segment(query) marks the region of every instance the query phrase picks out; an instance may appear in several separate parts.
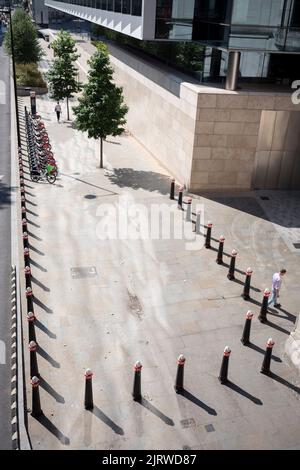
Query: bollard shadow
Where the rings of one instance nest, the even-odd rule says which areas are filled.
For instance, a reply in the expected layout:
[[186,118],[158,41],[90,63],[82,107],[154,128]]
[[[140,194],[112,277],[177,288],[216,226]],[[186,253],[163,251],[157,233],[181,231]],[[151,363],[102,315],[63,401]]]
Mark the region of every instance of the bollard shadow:
[[[33,189],[35,188],[26,183],[24,183],[24,187],[31,189]],[[26,178],[23,179],[26,181],[31,181],[30,179]],[[28,172],[24,171],[25,174],[29,174]]]
[[270,377],[274,380],[283,385],[287,387],[293,391],[298,394],[300,394],[300,387],[297,386],[279,376],[271,371],[270,373]]
[[88,410],[105,424],[111,428],[116,434],[120,435],[124,435],[124,432],[122,428],[120,427],[113,421],[102,411],[96,406],[94,404],[94,408],[92,410]]
[[[211,250],[217,253],[218,252],[218,248],[211,246],[210,249]],[[223,256],[231,257],[232,256],[224,251],[223,252]],[[229,267],[229,265],[223,262],[222,265],[226,265],[224,266]],[[212,237],[211,240],[214,240]]]
[[269,321],[270,320],[267,320],[263,323],[279,331],[288,335],[291,333],[287,330],[274,323]]
[[[243,282],[240,280],[235,278],[235,280],[234,278],[231,282],[237,283],[238,284],[244,286],[244,282]],[[256,292],[260,292],[258,293],[262,292],[261,289],[254,287],[251,285],[250,284],[250,289]]]
[[36,213],[27,208],[26,207],[26,211],[27,213],[32,215],[36,217],[38,217],[40,216]]
[[55,339],[57,338],[56,334],[52,333],[48,328],[37,319],[36,318],[34,325],[46,334],[51,338]]
[[45,350],[38,345],[37,348],[37,353],[50,363],[53,367],[58,368],[60,368],[60,363],[59,363],[52,358]]
[[250,298],[245,301],[247,301],[251,303],[260,307],[262,306],[262,303],[250,297]]
[[163,421],[166,424],[170,426],[174,426],[174,421],[170,418],[164,414],[153,405],[147,400],[143,397],[138,401],[137,402]]
[[61,403],[65,403],[64,397],[55,391],[51,385],[42,378],[44,377],[40,377],[40,386],[54,398],[57,402]]
[[215,409],[210,407],[203,402],[185,389],[179,394],[181,395],[190,401],[204,410],[209,414],[212,415],[216,416],[217,414],[217,413]]
[[31,281],[38,286],[43,290],[46,292],[50,292],[50,288],[47,287],[41,282],[33,276],[31,276]]
[[33,251],[39,255],[41,256],[45,256],[45,254],[41,251],[35,247],[31,244],[29,242],[29,249]]
[[230,381],[224,384],[229,388],[243,396],[253,402],[254,404],[259,405],[263,405],[263,402],[258,398],[252,395],[248,392],[236,384]]
[[37,224],[30,219],[27,218],[27,223],[37,228],[40,228],[40,225]]
[[281,318],[285,318],[295,324],[297,319],[297,317],[284,309],[281,307],[276,308],[281,312],[285,314],[286,316],[287,317],[283,317]]
[[26,204],[29,204],[36,207],[38,206],[38,204],[31,201],[27,199],[26,200]]
[[47,272],[47,269],[42,267],[41,265],[32,259],[30,257],[30,264],[41,270],[43,272]]
[[26,195],[28,195],[32,197],[36,197],[36,195],[27,191],[26,190]]
[[34,418],[52,434],[63,444],[65,445],[69,445],[70,443],[70,439],[61,432],[43,413],[41,416]]
[[27,231],[28,235],[33,238],[37,240],[38,241],[42,241],[42,239],[36,235],[32,232],[31,233],[28,229]]
[[[236,267],[235,268],[235,272],[239,273],[240,274],[245,276],[245,269],[244,271]],[[223,262],[223,266],[229,269],[230,264],[225,262]],[[237,280],[243,285],[244,285],[244,282]],[[261,292],[260,290],[257,291]],[[252,287],[251,285],[250,287]]]
[[47,313],[52,314],[53,312],[53,310],[46,306],[44,303],[34,296],[33,298],[33,302],[37,305]]
[[[250,342],[247,346],[246,344],[245,346],[258,352],[264,355],[265,354],[265,350],[255,344],[254,344]],[[274,360],[276,362],[282,362],[282,361],[278,356],[272,355],[272,360]]]

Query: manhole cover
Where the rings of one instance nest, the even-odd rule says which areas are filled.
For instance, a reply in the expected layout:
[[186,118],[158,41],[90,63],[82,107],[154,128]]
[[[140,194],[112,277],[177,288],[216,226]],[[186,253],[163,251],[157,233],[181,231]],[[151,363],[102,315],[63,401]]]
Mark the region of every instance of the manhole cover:
[[300,249],[300,242],[298,243],[293,243],[293,244],[296,249]]
[[196,426],[195,420],[192,418],[188,419],[185,419],[180,421],[181,426],[184,428],[188,428]]
[[213,425],[211,424],[207,425],[205,425],[205,428],[207,432],[211,432],[215,431],[215,429]]
[[88,266],[90,267],[77,267],[71,268],[71,274],[73,279],[77,279],[90,278],[96,277],[98,275],[97,272],[96,267],[92,266]]

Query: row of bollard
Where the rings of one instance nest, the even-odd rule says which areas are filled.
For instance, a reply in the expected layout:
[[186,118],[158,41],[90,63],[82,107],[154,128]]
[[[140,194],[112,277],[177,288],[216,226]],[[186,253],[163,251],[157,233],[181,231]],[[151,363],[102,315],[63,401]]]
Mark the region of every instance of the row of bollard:
[[[271,293],[269,289],[265,289],[261,306],[260,314],[258,318],[261,323],[265,323],[267,321],[268,299]],[[250,299],[251,278],[253,271],[249,266],[245,272],[245,280],[242,295],[245,301]],[[238,254],[236,250],[232,250],[230,258],[230,262],[227,277],[230,281],[235,279],[235,267],[237,255]],[[216,260],[217,264],[223,264],[223,258],[225,237],[222,234],[219,238],[219,243]],[[211,243],[212,229],[213,225],[210,220],[207,224],[207,230],[205,236],[205,248],[210,249],[211,247]],[[192,221],[192,198],[188,198],[187,202],[186,221]],[[171,201],[175,199],[175,178],[171,179],[170,196]],[[178,198],[178,207],[182,209],[183,197],[183,189],[182,185],[179,189]],[[201,212],[199,211],[196,215],[196,233],[200,235],[200,226]]]

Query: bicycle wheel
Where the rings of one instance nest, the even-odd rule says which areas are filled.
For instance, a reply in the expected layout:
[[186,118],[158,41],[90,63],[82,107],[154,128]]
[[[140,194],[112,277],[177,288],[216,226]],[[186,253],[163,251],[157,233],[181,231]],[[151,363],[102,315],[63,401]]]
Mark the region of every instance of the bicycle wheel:
[[54,184],[56,180],[56,175],[54,174],[47,174],[46,177],[47,181],[51,184]]
[[34,182],[39,182],[40,178],[38,175],[30,175],[31,180]]

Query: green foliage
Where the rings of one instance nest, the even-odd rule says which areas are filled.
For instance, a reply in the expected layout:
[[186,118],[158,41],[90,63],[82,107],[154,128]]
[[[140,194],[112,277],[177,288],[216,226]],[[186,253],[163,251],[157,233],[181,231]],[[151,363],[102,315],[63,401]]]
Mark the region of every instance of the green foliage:
[[[29,15],[23,10],[17,9],[12,18],[12,27],[14,43],[14,52],[15,62],[24,64],[37,62],[43,57],[43,51],[38,41],[37,34],[35,27],[32,23]],[[4,44],[7,52],[12,55],[10,25],[5,35]]]
[[61,30],[54,41],[51,44],[51,48],[53,49],[55,57],[54,61],[50,69],[46,75],[46,77],[50,85],[51,98],[52,98],[58,101],[67,98],[67,104],[68,120],[69,118],[69,111],[68,100],[73,97],[74,94],[81,90],[82,85],[78,80],[78,71],[74,63],[80,56],[77,52],[75,42],[69,32]]
[[26,86],[37,87],[48,88],[36,64],[32,63],[30,64],[16,64],[16,75],[17,85],[22,86]]
[[[128,108],[123,101],[123,91],[121,87],[117,87],[113,82],[113,71],[110,65],[107,49],[101,46],[102,50],[98,50],[91,58],[88,63],[90,67],[87,84],[84,85],[82,95],[79,99],[79,104],[73,108],[74,113],[76,117],[75,122],[76,128],[83,132],[87,132],[89,138],[100,139],[104,139],[108,136],[114,136],[121,135],[124,130],[124,126],[126,122],[125,116],[128,112]],[[101,154],[101,163],[102,161],[102,152]]]

